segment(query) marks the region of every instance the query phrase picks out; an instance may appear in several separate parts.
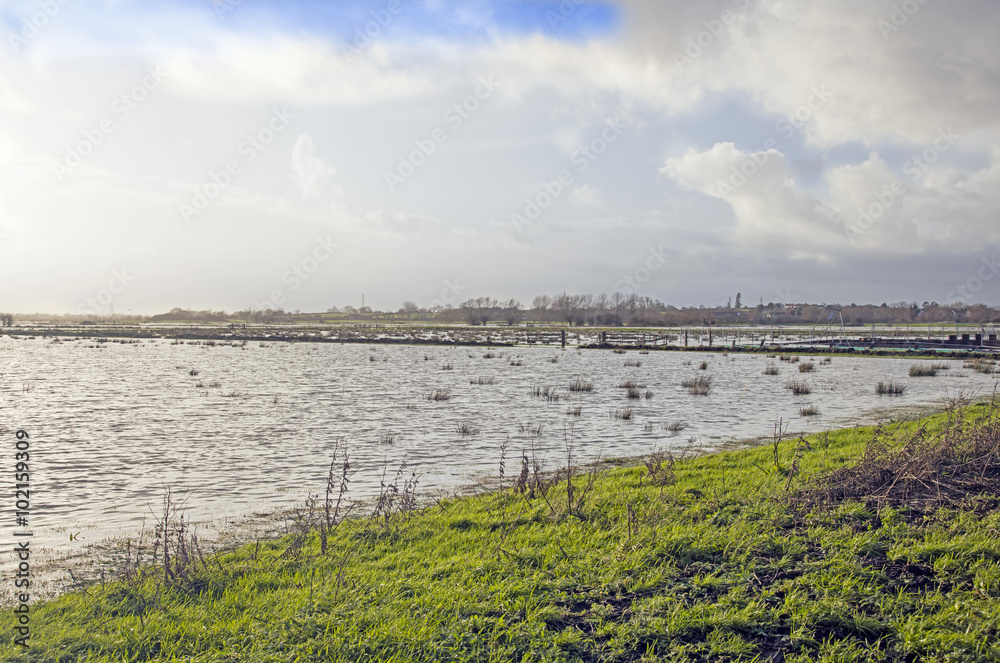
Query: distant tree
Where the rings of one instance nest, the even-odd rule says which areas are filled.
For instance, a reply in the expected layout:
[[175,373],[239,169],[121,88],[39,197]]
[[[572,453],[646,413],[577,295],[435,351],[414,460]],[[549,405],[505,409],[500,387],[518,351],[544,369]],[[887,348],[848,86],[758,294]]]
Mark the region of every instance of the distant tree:
[[511,298],[500,305],[500,317],[506,322],[508,326],[514,326],[518,324],[523,317],[523,305],[517,299]]
[[592,300],[592,296],[568,295],[566,292],[553,298],[552,303],[552,309],[561,320],[568,323],[571,326],[582,322],[584,315]]
[[737,293],[737,295],[735,301],[735,308],[740,309],[741,307],[741,293]]
[[[731,297],[727,300],[726,309],[731,308],[732,304],[732,299]],[[737,308],[739,308],[738,305]]]
[[419,307],[415,302],[407,300],[403,302],[402,309],[401,307],[400,312],[406,315],[407,319],[409,319],[415,314],[419,312]]
[[551,298],[546,295],[535,296],[532,302],[532,308],[534,311],[535,319],[539,321],[546,321],[549,317],[549,312],[551,305]]
[[499,308],[499,302],[495,299],[487,297],[481,297],[468,300],[461,305],[463,311],[469,324],[474,325],[486,325],[497,316]]

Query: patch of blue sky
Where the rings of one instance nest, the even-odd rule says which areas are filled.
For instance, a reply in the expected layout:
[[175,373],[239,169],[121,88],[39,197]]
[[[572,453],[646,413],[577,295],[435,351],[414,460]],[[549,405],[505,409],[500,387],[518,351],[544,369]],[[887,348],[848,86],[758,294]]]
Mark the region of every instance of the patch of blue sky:
[[556,39],[572,41],[606,37],[616,32],[620,25],[620,10],[616,3],[598,0],[577,3],[573,0],[463,0],[446,2],[442,0],[287,0],[280,2],[265,0],[76,0],[40,3],[35,0],[10,0],[0,3],[0,18],[9,30],[18,30],[25,19],[42,12],[42,4],[49,4],[62,10],[72,8],[77,29],[87,26],[106,37],[117,31],[134,30],[133,35],[157,33],[161,36],[182,36],[186,20],[203,25],[216,20],[219,27],[238,32],[281,32],[293,37],[307,35],[325,37],[337,42],[353,42],[358,30],[378,31],[380,37],[405,41],[481,42],[485,40],[539,34]]
[[315,0],[295,0],[279,4],[256,0],[243,0],[238,4],[227,8],[223,15],[237,27],[265,26],[290,33],[303,33],[324,36],[337,41],[352,41],[360,30],[392,39],[408,41],[437,40],[452,42],[476,42],[488,39],[540,34],[557,39],[576,40],[605,37],[615,32],[620,22],[618,7],[611,2],[584,2],[578,5],[572,0],[470,0],[455,2],[432,0],[380,0],[372,1],[350,0],[334,3]]
[[[194,46],[211,39],[213,33],[265,38],[279,35],[293,39],[324,39],[345,49],[369,39],[383,43],[419,44],[432,41],[454,46],[486,44],[499,40],[538,35],[562,41],[576,42],[613,37],[621,25],[620,8],[613,2],[599,0],[577,4],[572,0],[461,0],[457,2],[431,0],[361,0],[322,1],[316,0],[80,0],[0,0],[0,28],[17,52],[40,47],[65,54],[102,53],[109,55],[167,47],[180,43]],[[30,35],[26,41],[21,37],[24,26]],[[44,7],[57,8],[47,12]]]

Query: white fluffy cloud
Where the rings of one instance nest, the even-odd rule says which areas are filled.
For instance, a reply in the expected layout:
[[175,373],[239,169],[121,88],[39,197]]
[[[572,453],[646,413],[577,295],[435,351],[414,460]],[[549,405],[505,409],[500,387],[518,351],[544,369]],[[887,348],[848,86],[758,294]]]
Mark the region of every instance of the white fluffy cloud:
[[661,172],[685,187],[724,200],[731,206],[737,222],[733,239],[742,244],[749,244],[798,257],[810,257],[829,260],[833,250],[843,243],[844,235],[836,220],[818,200],[799,190],[791,176],[784,155],[775,149],[751,153],[740,151],[729,142],[716,144],[712,149],[702,152],[690,148],[681,157],[668,159]]
[[[839,293],[834,270],[849,265],[854,290],[872,282],[873,297],[898,281],[901,297],[944,299],[928,291],[939,281],[963,282],[966,266],[1000,244],[995,215],[1000,196],[1000,51],[991,27],[1000,21],[1000,5],[992,0],[965,0],[962,11],[936,2],[709,0],[697,3],[621,0],[626,25],[620,34],[598,39],[560,40],[529,30],[473,39],[385,34],[348,60],[336,39],[263,26],[241,31],[237,15],[222,22],[181,9],[165,11],[163,30],[142,29],[124,44],[96,41],[85,27],[122,3],[72,3],[19,55],[0,50],[0,270],[2,279],[43,263],[47,278],[17,292],[9,306],[29,311],[59,299],[67,283],[99,283],[124,263],[141,270],[128,295],[137,311],[191,304],[233,308],[261,295],[317,234],[332,232],[343,245],[335,263],[299,293],[296,307],[324,309],[358,278],[387,306],[441,290],[443,280],[459,278],[480,294],[530,296],[540,291],[609,289],[647,245],[667,245],[678,257],[644,293],[679,303],[707,303],[734,278],[771,300],[776,286],[789,287],[784,266],[799,276],[794,289],[801,297],[866,299],[865,292]],[[162,64],[165,81],[120,119],[62,183],[52,177],[52,164],[87,139],[152,62]],[[525,210],[525,198],[567,171],[573,183],[524,233],[512,235],[510,216]],[[235,161],[238,171],[188,229],[181,226],[177,210]],[[390,192],[383,176],[439,130],[445,130],[404,186]],[[481,75],[499,81],[495,95],[455,123],[444,118],[472,92]],[[573,161],[613,117],[628,129],[592,161]],[[295,114],[292,127],[250,151],[248,141],[259,140],[276,108]],[[959,138],[924,168],[907,167],[912,155],[924,155],[949,126]],[[185,250],[207,265],[195,278],[171,270]],[[248,254],[276,274],[248,273]],[[893,5],[920,8],[893,18]],[[690,282],[693,264],[704,278]]]
[[909,179],[894,172],[876,152],[859,165],[847,165],[830,169],[825,175],[828,197],[824,202],[802,190],[791,175],[783,153],[773,150],[750,153],[738,151],[732,143],[719,143],[707,151],[688,150],[680,157],[668,159],[660,172],[687,189],[696,191],[729,203],[736,221],[734,237],[739,243],[762,246],[795,258],[810,257],[825,262],[835,261],[838,254],[864,252],[883,255],[904,254],[928,255],[939,251],[968,252],[1000,243],[1000,232],[991,218],[1000,199],[1000,149],[994,148],[992,165],[966,175],[943,169]]
[[336,169],[317,156],[317,148],[312,138],[306,134],[300,134],[297,139],[292,152],[292,171],[303,197],[307,198],[322,198],[329,190],[329,186],[332,176],[336,174]]

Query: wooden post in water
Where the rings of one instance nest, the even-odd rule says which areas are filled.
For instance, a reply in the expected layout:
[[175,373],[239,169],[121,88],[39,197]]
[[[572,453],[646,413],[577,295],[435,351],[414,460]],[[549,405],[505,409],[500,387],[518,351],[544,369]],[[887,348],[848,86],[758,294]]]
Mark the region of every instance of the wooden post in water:
[[688,347],[688,331],[686,328],[684,331],[684,343],[685,347]]
[[562,329],[561,334],[561,345],[563,349],[566,347],[566,331]]
[[708,347],[712,347],[713,338],[712,335],[712,331],[710,328],[708,331]]

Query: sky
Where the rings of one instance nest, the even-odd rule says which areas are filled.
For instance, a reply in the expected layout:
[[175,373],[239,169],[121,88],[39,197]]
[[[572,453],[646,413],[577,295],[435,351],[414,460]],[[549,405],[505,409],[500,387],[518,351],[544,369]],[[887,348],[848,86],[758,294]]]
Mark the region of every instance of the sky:
[[1000,302],[1000,41],[1000,4],[993,0],[611,0],[603,1],[465,0],[350,0],[343,2],[236,0],[0,0],[0,310],[19,313],[152,314],[173,308],[323,310],[347,304],[395,311],[407,299],[422,306],[455,305],[478,296],[531,300],[536,294],[620,292],[652,297],[676,306],[719,305],[741,293],[743,303]]

